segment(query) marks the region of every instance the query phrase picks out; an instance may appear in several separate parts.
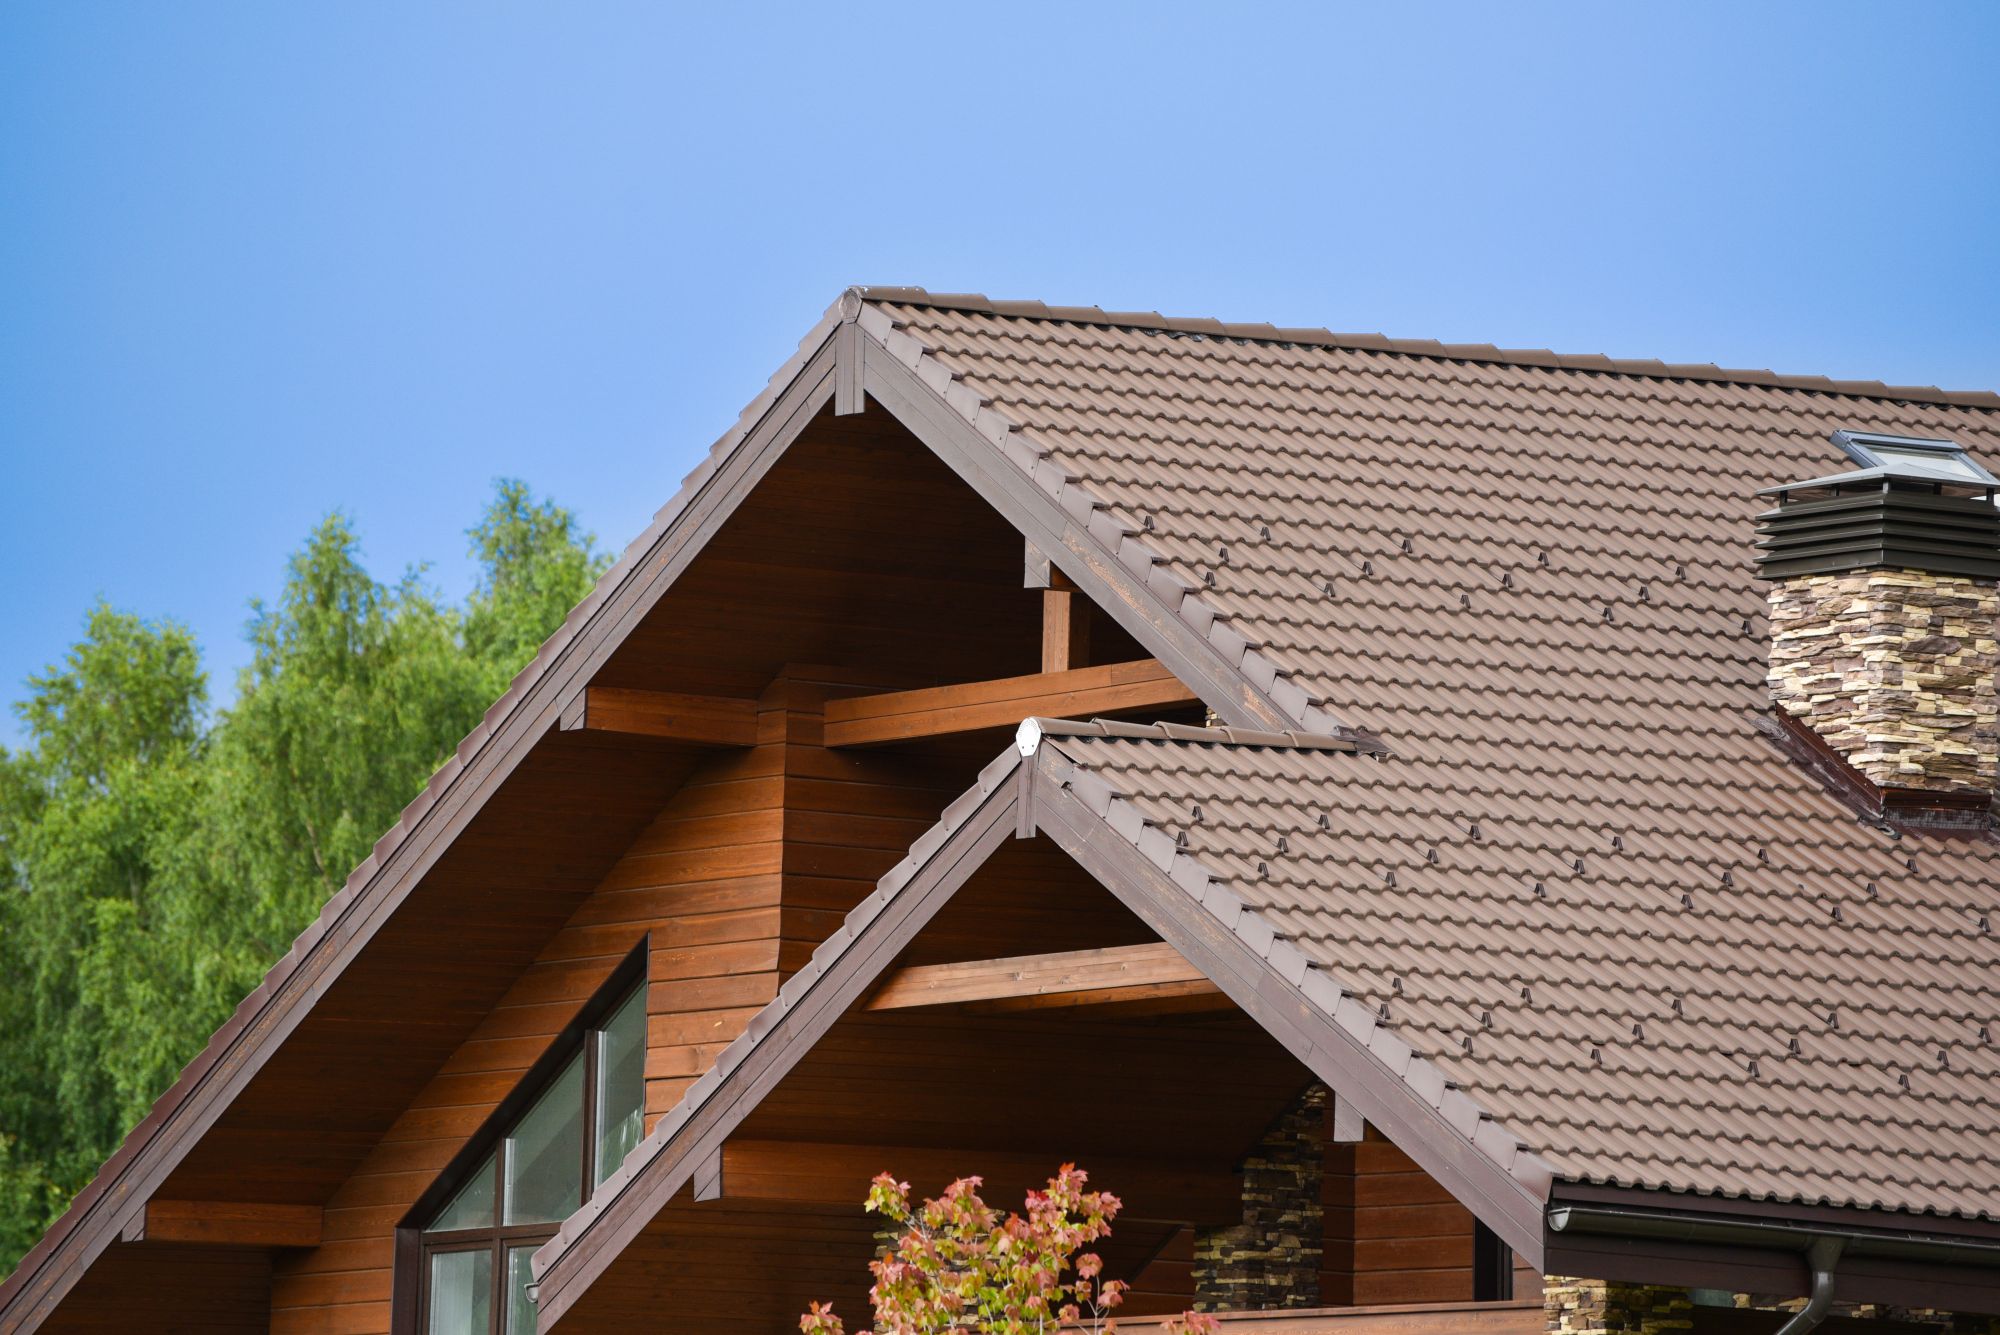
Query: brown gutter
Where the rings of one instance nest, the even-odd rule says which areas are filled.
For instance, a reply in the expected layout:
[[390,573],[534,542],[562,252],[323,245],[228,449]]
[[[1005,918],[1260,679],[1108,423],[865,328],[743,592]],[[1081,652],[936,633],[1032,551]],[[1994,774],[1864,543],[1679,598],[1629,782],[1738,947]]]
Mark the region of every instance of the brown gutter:
[[[1819,1220],[1752,1218],[1715,1213],[1619,1206],[1557,1203],[1548,1210],[1550,1264],[1563,1271],[1614,1272],[1621,1267],[1601,1248],[1595,1261],[1576,1259],[1590,1254],[1593,1242],[1619,1249],[1642,1248],[1649,1262],[1642,1269],[1601,1276],[1700,1287],[1771,1289],[1786,1281],[1769,1277],[1752,1286],[1740,1271],[1764,1264],[1756,1258],[1792,1257],[1794,1267],[1802,1264],[1810,1299],[1775,1335],[1804,1335],[1826,1315],[1839,1282],[1855,1297],[1983,1311],[2000,1292],[2000,1240],[1951,1236],[1916,1228],[1888,1228],[1835,1224]],[[1797,1284],[1800,1271],[1794,1268],[1789,1282]]]

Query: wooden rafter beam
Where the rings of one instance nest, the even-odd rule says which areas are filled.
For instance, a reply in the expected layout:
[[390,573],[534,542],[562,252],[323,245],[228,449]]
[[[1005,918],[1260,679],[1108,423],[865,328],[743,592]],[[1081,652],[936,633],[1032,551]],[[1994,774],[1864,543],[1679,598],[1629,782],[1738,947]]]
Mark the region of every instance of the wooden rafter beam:
[[146,1204],[142,1217],[124,1233],[124,1240],[260,1247],[317,1247],[322,1241],[322,1208],[309,1205],[155,1199]]
[[939,687],[851,697],[828,701],[825,716],[825,744],[831,747],[872,745],[1012,726],[1028,716],[1073,717],[1197,703],[1199,699],[1156,659],[1137,661]]
[[561,730],[643,736],[697,745],[727,747],[750,746],[756,742],[757,708],[755,700],[611,687],[591,687],[581,692],[561,716]]
[[870,1011],[973,1003],[988,1009],[1048,1009],[1085,1005],[1149,1001],[1182,997],[1221,997],[1220,989],[1168,944],[1151,944],[910,967],[893,972],[864,1005]]
[[[890,1171],[922,1195],[935,1195],[952,1180],[977,1173],[985,1180],[981,1192],[989,1201],[1018,1201],[1025,1189],[1041,1189],[1061,1165],[1062,1153],[954,1149],[731,1139],[722,1146],[717,1172],[705,1185],[697,1178],[697,1199],[779,1202],[858,1207],[875,1175]],[[1241,1179],[1219,1154],[1212,1163],[1093,1157],[1087,1165],[1093,1186],[1116,1193],[1123,1203],[1120,1218],[1201,1223],[1233,1221],[1242,1217]]]

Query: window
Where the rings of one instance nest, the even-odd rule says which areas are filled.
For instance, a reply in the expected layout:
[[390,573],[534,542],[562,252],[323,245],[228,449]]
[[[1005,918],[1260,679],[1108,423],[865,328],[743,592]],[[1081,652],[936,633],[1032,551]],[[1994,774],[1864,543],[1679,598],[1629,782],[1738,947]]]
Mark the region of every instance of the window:
[[1862,468],[1900,467],[1935,476],[1939,481],[1975,485],[1996,482],[1994,476],[1969,456],[1964,449],[1951,440],[1895,436],[1842,430],[1834,433],[1833,442]]
[[1514,1296],[1514,1258],[1510,1247],[1482,1223],[1475,1219],[1473,1242],[1473,1297],[1476,1302],[1511,1300]]
[[531,1258],[598,1185],[611,1175],[640,1138],[643,1125],[645,1018],[642,945],[606,988],[610,1005],[594,1005],[533,1072],[520,1097],[510,1099],[464,1153],[479,1156],[462,1177],[453,1178],[443,1205],[434,1205],[435,1188],[403,1228],[402,1263],[417,1271],[406,1328],[428,1335],[531,1335],[535,1327]]

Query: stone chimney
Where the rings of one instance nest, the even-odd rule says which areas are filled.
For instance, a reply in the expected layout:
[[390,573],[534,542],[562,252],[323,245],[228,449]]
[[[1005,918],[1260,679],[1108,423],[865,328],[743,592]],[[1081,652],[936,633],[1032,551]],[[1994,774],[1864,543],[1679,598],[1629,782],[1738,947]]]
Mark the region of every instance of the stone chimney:
[[1759,573],[1768,581],[1772,639],[1767,679],[1776,707],[1873,786],[1881,806],[1954,807],[1983,815],[2000,767],[2000,711],[1996,710],[1995,672],[1999,662],[2000,513],[1992,503],[1997,482],[1948,442],[1904,441],[1902,450],[1882,450],[1875,466],[1766,490],[1779,504],[1759,518]]

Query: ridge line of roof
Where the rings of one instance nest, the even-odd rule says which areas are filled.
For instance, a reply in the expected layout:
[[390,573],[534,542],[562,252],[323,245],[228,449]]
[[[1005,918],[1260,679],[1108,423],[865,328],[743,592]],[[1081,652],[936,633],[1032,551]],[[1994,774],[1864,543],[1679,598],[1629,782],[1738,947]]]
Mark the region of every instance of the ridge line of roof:
[[1206,726],[1161,722],[1141,724],[1100,718],[1083,721],[1034,716],[1024,720],[1017,731],[1017,745],[1024,756],[1033,754],[1042,737],[1091,737],[1198,745],[1217,745],[1296,750],[1310,750],[1349,754],[1386,754],[1387,748],[1380,740],[1360,730],[1344,729],[1332,735],[1290,731],[1271,731],[1222,725]]
[[932,293],[921,287],[862,285],[852,289],[862,300],[1013,318],[1096,325],[1223,338],[1386,353],[1409,356],[1665,379],[1695,380],[2000,411],[2000,392],[1985,390],[1948,390],[1933,386],[1890,385],[1878,380],[1838,380],[1823,376],[1777,373],[1768,369],[1726,368],[1709,363],[1689,364],[1639,358],[1615,358],[1602,354],[1564,354],[1545,349],[1508,349],[1489,344],[1448,344],[1436,340],[1395,338],[1377,333],[1342,333],[1323,328],[1280,328],[1267,323],[1225,322],[1209,317],[1169,317],[1156,312],[1106,311],[1096,306],[1051,306],[1039,301],[997,301],[977,293]]

